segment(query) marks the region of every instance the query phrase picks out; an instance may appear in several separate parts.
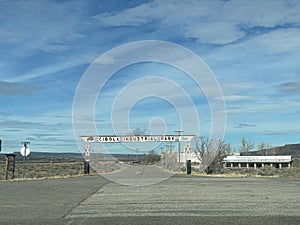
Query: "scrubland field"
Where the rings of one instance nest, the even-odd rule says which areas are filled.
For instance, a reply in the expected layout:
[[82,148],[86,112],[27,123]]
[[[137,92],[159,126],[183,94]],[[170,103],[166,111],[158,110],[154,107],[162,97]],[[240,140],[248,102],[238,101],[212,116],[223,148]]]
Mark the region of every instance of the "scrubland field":
[[[74,176],[83,175],[84,171],[84,163],[82,162],[52,162],[54,163],[44,162],[40,163],[36,162],[32,163],[28,162],[26,162],[25,167],[23,162],[17,162],[15,166],[15,179],[26,178],[36,179],[39,178],[57,178]],[[0,175],[3,179],[4,175],[4,172],[5,164],[1,162],[0,166],[1,165]],[[9,171],[9,176],[10,178],[11,171]],[[25,172],[24,174],[24,170],[25,168]]]
[[[31,179],[54,178],[62,178],[80,176],[84,175],[84,159],[79,155],[73,155],[57,154],[53,155],[49,154],[43,154],[41,155],[33,155],[27,158],[25,162],[23,157],[19,156],[16,157],[14,179]],[[300,178],[300,167],[296,166],[291,168],[277,169],[267,167],[255,169],[251,168],[248,169],[244,168],[223,168],[221,167],[212,174],[207,174],[203,171],[199,171],[199,165],[192,165],[192,175],[197,176],[235,177],[285,177]],[[125,161],[121,165],[118,160],[105,159],[107,160],[91,163],[90,170],[90,175],[115,172],[124,168],[122,167],[134,166],[143,167],[145,162],[136,163],[132,165],[132,161]],[[0,166],[0,179],[4,179],[5,175],[5,160],[4,155],[1,155]],[[185,175],[185,166],[182,165],[180,173]],[[13,166],[10,166],[8,177],[10,180]],[[175,169],[169,168],[175,173],[177,169],[177,163]]]

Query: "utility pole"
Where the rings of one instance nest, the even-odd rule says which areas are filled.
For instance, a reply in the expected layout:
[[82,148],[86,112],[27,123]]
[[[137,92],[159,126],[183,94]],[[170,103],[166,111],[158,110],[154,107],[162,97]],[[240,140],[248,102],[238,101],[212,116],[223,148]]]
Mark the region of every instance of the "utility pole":
[[181,168],[180,155],[181,154],[180,150],[181,152],[180,147],[180,140],[181,142],[180,138],[181,134],[185,131],[179,130],[177,130],[173,132],[179,133],[178,134],[178,157],[179,169],[179,173]]

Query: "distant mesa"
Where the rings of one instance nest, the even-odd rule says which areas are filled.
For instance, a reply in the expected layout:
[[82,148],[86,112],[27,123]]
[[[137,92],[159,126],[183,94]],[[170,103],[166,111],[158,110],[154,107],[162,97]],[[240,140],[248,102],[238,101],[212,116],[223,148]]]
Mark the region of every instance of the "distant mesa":
[[291,155],[293,159],[294,158],[300,158],[300,143],[296,144],[288,144],[283,146],[279,146],[268,149],[255,151],[252,151],[248,153],[243,152],[241,155],[245,155],[247,154],[251,156],[271,155]]

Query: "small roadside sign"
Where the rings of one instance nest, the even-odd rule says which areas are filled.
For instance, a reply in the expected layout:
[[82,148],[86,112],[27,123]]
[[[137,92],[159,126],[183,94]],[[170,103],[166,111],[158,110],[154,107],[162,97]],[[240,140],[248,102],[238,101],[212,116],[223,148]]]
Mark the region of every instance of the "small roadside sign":
[[20,150],[20,154],[25,157],[29,155],[30,153],[30,149],[27,147],[22,147]]
[[21,141],[21,144],[25,145],[20,149],[20,154],[23,156],[24,160],[23,176],[23,180],[25,178],[26,164],[26,155],[27,157],[30,153],[30,149],[26,146],[31,143],[28,141]]

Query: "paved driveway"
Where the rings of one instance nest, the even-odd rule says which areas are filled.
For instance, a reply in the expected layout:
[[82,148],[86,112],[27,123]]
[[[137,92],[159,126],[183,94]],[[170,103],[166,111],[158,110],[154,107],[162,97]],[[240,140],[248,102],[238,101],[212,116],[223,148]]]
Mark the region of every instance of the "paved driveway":
[[300,179],[284,178],[274,178],[270,179],[258,178],[219,178],[176,176],[163,182],[153,185],[140,187],[136,186],[127,186],[111,182],[99,176],[86,176],[82,177],[63,179],[53,179],[29,181],[0,182],[0,224],[114,224],[247,224],[300,224],[299,210],[300,206]]

